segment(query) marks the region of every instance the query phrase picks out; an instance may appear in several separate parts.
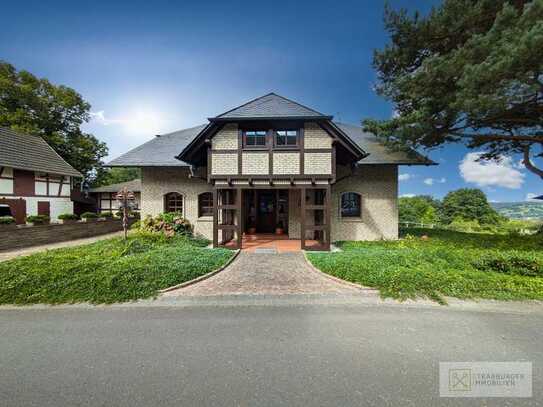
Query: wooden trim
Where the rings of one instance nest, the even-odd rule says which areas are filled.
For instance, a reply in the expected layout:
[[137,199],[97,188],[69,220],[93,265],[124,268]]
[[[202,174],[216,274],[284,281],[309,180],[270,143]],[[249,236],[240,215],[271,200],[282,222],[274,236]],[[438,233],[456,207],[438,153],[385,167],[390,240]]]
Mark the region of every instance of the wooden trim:
[[212,164],[212,160],[211,145],[209,144],[207,148],[207,182],[210,183],[211,183],[211,178]]
[[218,229],[221,230],[235,231],[236,230],[238,226],[234,224],[218,224]]
[[236,176],[231,174],[213,174],[210,178],[214,180],[219,179],[228,179],[243,180],[245,181],[249,179],[257,180],[266,179],[281,180],[288,181],[292,179],[299,180],[303,179],[304,180],[310,181],[313,179],[320,180],[324,180],[333,179],[332,174],[315,174],[305,175],[297,174],[293,175],[289,174],[265,175],[264,174],[252,175],[247,174],[247,175]]
[[326,209],[326,205],[306,205],[306,210],[324,210]]
[[236,213],[237,217],[236,222],[237,244],[237,249],[241,249],[242,247],[242,217],[243,219],[242,212],[242,190],[243,189],[239,188],[236,191],[236,204],[237,208]]
[[325,197],[325,223],[326,227],[325,232],[325,240],[326,240],[325,244],[326,250],[330,251],[331,241],[331,188],[332,187],[328,186],[325,191],[326,196]]
[[268,167],[269,165],[268,172],[268,173],[271,177],[273,174],[273,134],[274,130],[273,129],[269,129],[267,133],[267,137],[268,155]]
[[243,134],[242,130],[238,128],[238,146],[237,150],[238,158],[238,174],[241,175],[242,173],[242,162]]
[[[221,210],[237,210],[237,205],[235,204],[221,204],[223,205],[218,205],[218,209]],[[228,189],[230,189],[229,187]]]
[[239,150],[237,149],[211,149],[212,154],[238,154]]
[[336,181],[337,173],[337,167],[336,160],[337,162],[336,151],[336,147],[335,143],[333,143],[332,148],[332,165],[331,163],[332,169],[331,167],[333,177],[331,183],[333,183]]
[[[294,149],[299,150],[300,146],[300,128],[294,128],[290,127],[292,128],[275,128],[272,130],[272,134],[273,148],[279,150],[283,150]],[[296,144],[294,145],[278,145],[277,142],[277,132],[280,131],[296,131]]]
[[304,149],[304,153],[332,153],[333,151],[333,149],[332,148],[326,149],[321,149],[315,148],[313,149]]
[[299,167],[300,171],[300,175],[304,175],[305,173],[305,160],[304,156],[305,144],[305,130],[303,126],[300,130],[300,157],[299,155],[300,163]]
[[306,240],[305,235],[306,237],[306,189],[302,187],[301,189],[300,187],[300,195],[301,203],[300,207],[301,211],[301,217],[300,224],[301,234],[300,238],[301,242],[301,249],[304,250],[306,249],[306,243],[305,245]]
[[218,247],[218,190],[215,188],[213,188],[213,242],[213,247],[216,248]]

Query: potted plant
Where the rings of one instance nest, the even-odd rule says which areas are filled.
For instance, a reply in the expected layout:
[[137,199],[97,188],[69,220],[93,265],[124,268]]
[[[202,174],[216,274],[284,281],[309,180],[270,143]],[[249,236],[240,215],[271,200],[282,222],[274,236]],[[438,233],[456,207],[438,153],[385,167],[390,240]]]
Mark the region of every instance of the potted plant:
[[15,219],[11,216],[0,216],[0,230],[12,229],[16,228],[16,223]]
[[63,224],[72,224],[77,222],[79,218],[77,215],[69,213],[63,213],[58,216],[58,218],[61,222]]
[[30,215],[32,216],[27,216],[26,221],[28,225],[33,226],[49,224],[50,220],[49,216],[45,215]]
[[284,233],[283,224],[281,220],[277,225],[275,230],[275,234],[278,235],[282,235]]
[[98,216],[96,213],[92,212],[83,212],[85,213],[81,214],[81,219],[85,222],[93,222],[97,221],[98,217]]

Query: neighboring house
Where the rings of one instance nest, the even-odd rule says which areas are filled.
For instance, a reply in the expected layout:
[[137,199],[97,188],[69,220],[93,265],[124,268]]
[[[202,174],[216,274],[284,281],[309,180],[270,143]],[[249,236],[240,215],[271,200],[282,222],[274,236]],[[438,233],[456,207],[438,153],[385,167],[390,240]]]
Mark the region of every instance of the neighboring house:
[[141,179],[136,179],[131,181],[92,188],[89,191],[89,196],[96,201],[96,212],[117,212],[119,205],[116,197],[117,193],[125,188],[134,193],[135,197],[135,211],[139,211],[141,204]]
[[207,124],[159,136],[110,162],[109,166],[142,168],[141,211],[143,216],[168,211],[180,211],[194,226],[196,232],[212,239],[215,247],[228,242],[241,246],[243,233],[254,230],[258,233],[274,233],[278,227],[291,238],[301,240],[301,247],[328,250],[332,241],[353,240],[392,239],[398,238],[398,165],[430,165],[435,163],[414,152],[391,152],[371,135],[363,132],[360,127],[336,122],[328,116],[278,95],[270,93],[213,118]]
[[17,133],[10,129],[0,127],[0,215],[11,213],[19,224],[24,223],[27,215],[48,215],[54,220],[60,213],[73,213],[73,204],[71,200],[71,194],[74,178],[82,178],[82,175],[57,154],[41,137]]

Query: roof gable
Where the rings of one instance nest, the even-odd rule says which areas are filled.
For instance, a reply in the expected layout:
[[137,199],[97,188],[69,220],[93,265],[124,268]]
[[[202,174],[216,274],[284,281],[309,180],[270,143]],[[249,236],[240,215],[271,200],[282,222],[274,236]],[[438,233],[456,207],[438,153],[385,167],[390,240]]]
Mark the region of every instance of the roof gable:
[[274,118],[315,118],[330,119],[330,117],[284,97],[273,93],[268,94],[252,100],[242,105],[210,119],[211,121],[215,121],[237,119],[251,119]]
[[0,127],[0,166],[5,166],[19,169],[79,177],[83,176],[69,164],[50,146],[41,137],[37,136],[18,133],[8,128]]

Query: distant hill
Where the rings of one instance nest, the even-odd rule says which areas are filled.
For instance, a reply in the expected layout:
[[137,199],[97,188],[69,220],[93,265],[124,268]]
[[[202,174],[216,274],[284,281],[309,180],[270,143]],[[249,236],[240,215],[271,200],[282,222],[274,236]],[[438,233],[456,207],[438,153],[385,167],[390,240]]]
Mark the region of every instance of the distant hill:
[[543,200],[541,203],[537,202],[505,202],[491,203],[492,206],[502,215],[512,219],[543,219]]

